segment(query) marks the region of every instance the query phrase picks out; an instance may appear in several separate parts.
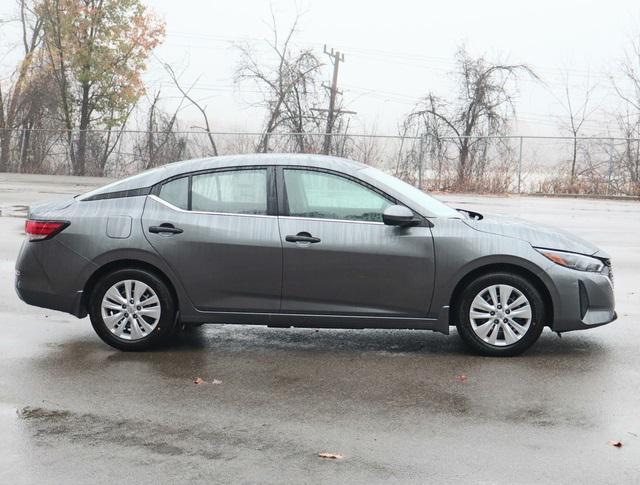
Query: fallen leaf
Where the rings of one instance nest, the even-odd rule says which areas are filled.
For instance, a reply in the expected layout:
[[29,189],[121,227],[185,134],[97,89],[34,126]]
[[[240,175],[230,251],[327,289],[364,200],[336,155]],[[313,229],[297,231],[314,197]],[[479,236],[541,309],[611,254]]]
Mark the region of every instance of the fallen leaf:
[[321,452],[317,454],[320,458],[336,460],[343,459],[343,455],[337,453]]
[[206,383],[206,381],[200,377],[198,377],[194,380],[194,384],[198,385]]
[[620,448],[623,446],[622,441],[612,440],[608,443],[615,447]]
[[461,382],[465,382],[467,380],[467,376],[462,374],[461,375],[457,375],[455,376],[455,380]]
[[210,382],[215,385],[219,385],[222,384],[222,381],[217,379],[214,379]]

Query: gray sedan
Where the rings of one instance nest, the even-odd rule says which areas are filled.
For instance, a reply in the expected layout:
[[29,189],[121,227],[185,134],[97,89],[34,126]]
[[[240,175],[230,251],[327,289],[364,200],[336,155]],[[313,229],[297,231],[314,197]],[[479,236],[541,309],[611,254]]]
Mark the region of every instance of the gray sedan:
[[557,333],[600,326],[615,320],[612,270],[609,256],[590,243],[556,229],[450,208],[410,185],[369,166],[344,159],[309,155],[268,154],[209,158],[173,163],[117,182],[72,199],[32,207],[25,226],[26,238],[16,265],[16,291],[29,304],[64,311],[81,318],[89,314],[94,330],[108,344],[122,350],[145,350],[167,341],[179,327],[209,323],[257,324],[278,327],[388,328],[431,330],[447,334],[453,324],[471,349],[485,355],[502,356],[519,354],[534,344],[545,325]]

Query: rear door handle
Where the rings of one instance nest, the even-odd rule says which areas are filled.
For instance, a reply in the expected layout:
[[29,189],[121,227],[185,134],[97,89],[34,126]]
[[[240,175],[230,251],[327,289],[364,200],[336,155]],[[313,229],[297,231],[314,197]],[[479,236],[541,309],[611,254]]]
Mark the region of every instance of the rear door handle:
[[321,242],[321,239],[317,237],[311,236],[311,234],[307,232],[301,232],[296,235],[288,235],[284,238],[287,242],[298,243],[317,243]]
[[171,223],[164,223],[158,226],[150,226],[148,230],[150,233],[159,234],[161,233],[166,234],[178,234],[183,233],[183,229],[177,228]]

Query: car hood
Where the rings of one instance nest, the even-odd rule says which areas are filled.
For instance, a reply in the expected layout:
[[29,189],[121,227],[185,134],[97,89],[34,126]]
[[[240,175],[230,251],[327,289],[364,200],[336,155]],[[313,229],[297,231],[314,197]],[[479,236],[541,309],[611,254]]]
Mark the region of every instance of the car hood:
[[529,242],[532,246],[559,250],[589,255],[595,255],[597,252],[599,257],[609,257],[596,246],[581,238],[560,229],[506,216],[486,215],[479,219],[462,219],[465,223],[474,229],[482,232],[520,239]]

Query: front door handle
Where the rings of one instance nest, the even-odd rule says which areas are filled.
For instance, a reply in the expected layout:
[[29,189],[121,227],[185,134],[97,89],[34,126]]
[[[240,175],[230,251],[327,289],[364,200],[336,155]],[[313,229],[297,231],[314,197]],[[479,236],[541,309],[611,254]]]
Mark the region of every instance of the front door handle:
[[163,233],[164,234],[178,234],[183,233],[183,229],[177,228],[171,223],[164,223],[157,226],[150,226],[148,230],[150,233],[159,234]]
[[288,235],[284,238],[287,242],[298,243],[317,243],[321,242],[321,239],[317,237],[311,236],[311,234],[307,232],[301,232],[296,235]]

